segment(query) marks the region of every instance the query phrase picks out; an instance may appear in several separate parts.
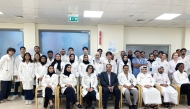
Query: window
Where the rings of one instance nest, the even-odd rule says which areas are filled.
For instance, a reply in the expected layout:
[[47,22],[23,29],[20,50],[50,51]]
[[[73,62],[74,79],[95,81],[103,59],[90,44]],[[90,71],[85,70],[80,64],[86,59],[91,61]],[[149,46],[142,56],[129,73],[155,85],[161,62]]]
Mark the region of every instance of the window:
[[83,54],[82,49],[82,47],[86,47],[85,46],[89,48],[89,35],[90,31],[62,31],[40,30],[39,33],[40,38],[40,42],[41,50],[42,54],[46,55],[47,53],[47,51],[52,50],[54,52],[54,56],[57,52],[58,54],[61,48],[62,48],[66,50],[66,54],[68,54],[68,49],[69,47],[73,47],[74,49],[74,54],[78,56],[82,55]]
[[6,54],[7,48],[12,47],[16,49],[16,52],[14,56],[16,56],[20,54],[20,47],[24,45],[23,42],[23,32],[19,30],[0,30],[0,44],[1,42],[0,51],[0,57],[1,57]]

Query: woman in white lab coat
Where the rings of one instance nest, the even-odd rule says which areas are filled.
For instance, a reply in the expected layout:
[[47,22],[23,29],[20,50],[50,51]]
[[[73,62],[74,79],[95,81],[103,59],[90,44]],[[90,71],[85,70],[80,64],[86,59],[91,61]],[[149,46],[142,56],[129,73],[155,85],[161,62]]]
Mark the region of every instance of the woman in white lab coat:
[[32,101],[34,97],[33,92],[33,84],[35,75],[34,72],[34,64],[31,58],[31,57],[30,53],[25,53],[23,60],[20,64],[19,66],[19,70],[18,70],[20,78],[22,82],[23,87],[25,96],[26,104],[26,105],[30,104],[28,105],[32,104]]
[[159,65],[158,66],[158,61],[155,61],[154,56],[154,54],[152,53],[149,54],[149,59],[147,61],[147,65],[149,69],[148,68],[148,72],[152,74],[152,77],[156,72],[157,74],[157,70]]
[[82,77],[87,74],[86,70],[87,66],[91,64],[88,59],[88,55],[84,55],[83,57],[83,61],[79,64],[78,69],[78,71],[80,75],[80,77]]
[[96,75],[99,76],[102,71],[103,73],[103,67],[104,69],[103,62],[100,58],[100,55],[98,51],[95,55],[95,56],[92,61],[94,63],[92,63],[96,72]]
[[155,109],[158,109],[158,104],[161,104],[161,98],[160,93],[157,89],[153,87],[155,83],[155,81],[151,75],[151,74],[146,71],[148,70],[147,66],[141,66],[140,68],[140,72],[137,76],[137,83],[142,86],[142,95],[145,106],[145,108],[143,109],[149,109],[147,108],[151,107]]
[[132,73],[131,64],[132,63],[128,61],[128,57],[129,56],[125,55],[121,58],[123,59],[119,62],[119,69],[118,67],[119,71],[118,70],[119,73],[118,74],[123,72],[123,67],[124,65],[128,65],[129,67],[129,73],[133,74]]
[[70,64],[66,64],[65,66],[64,73],[60,75],[60,83],[59,83],[61,87],[61,93],[65,95],[66,95],[66,109],[70,109],[70,103],[75,104],[78,108],[82,108],[82,107],[77,100],[76,97],[75,93],[76,91],[75,87],[77,83],[77,81],[74,74],[72,74],[71,70],[71,66]]
[[71,68],[72,75],[73,73],[77,79],[79,77],[78,66],[78,64],[79,66],[78,61],[75,60],[75,55],[74,54],[70,54],[69,57],[69,59],[67,63],[65,64],[71,64],[72,67]]
[[179,86],[180,88],[181,93],[183,93],[187,95],[187,103],[190,109],[190,84],[187,73],[185,72],[184,71],[184,64],[183,63],[179,63],[177,64],[175,70],[176,68],[176,72],[173,73],[173,84],[175,84]]
[[161,65],[158,69],[157,73],[154,74],[154,76],[155,84],[161,87],[161,93],[164,98],[163,100],[164,104],[164,107],[168,108],[172,108],[172,104],[178,104],[178,94],[176,90],[172,87],[170,85],[171,82],[170,81],[167,74],[163,73],[164,71],[164,67],[162,66]]
[[169,54],[163,53],[160,61],[158,61],[158,65],[160,66],[164,66],[164,73],[168,74],[169,72],[169,64],[167,60],[168,55]]
[[96,101],[96,99],[99,100],[99,94],[97,89],[98,81],[96,75],[95,73],[94,75],[94,69],[92,65],[88,65],[86,69],[87,74],[82,77],[82,88],[83,86],[82,93],[82,97],[85,97],[87,105],[86,104],[86,109],[88,108],[95,109],[92,103],[94,101]]
[[10,93],[12,84],[13,77],[13,73],[14,59],[13,55],[15,54],[16,50],[13,48],[8,48],[7,51],[7,55],[2,56],[0,60],[0,76],[1,86],[0,99],[0,103],[6,101],[4,100],[8,100],[8,97]]
[[42,89],[42,94],[45,99],[44,104],[44,109],[47,109],[48,103],[50,104],[50,109],[53,109],[53,101],[52,103],[54,93],[55,93],[56,86],[58,85],[58,76],[59,75],[55,74],[54,68],[53,66],[49,66],[47,69],[47,74],[43,76],[45,77],[42,78],[42,87],[43,91]]
[[58,52],[55,56],[55,58],[52,64],[50,65],[54,66],[55,72],[58,76],[63,73],[65,65],[65,63],[61,61],[61,56]]
[[168,75],[171,81],[174,71],[175,72],[176,71],[175,68],[178,63],[183,63],[181,62],[183,61],[179,60],[178,56],[179,57],[177,52],[174,52],[172,55],[172,59],[173,60],[169,61],[169,75]]

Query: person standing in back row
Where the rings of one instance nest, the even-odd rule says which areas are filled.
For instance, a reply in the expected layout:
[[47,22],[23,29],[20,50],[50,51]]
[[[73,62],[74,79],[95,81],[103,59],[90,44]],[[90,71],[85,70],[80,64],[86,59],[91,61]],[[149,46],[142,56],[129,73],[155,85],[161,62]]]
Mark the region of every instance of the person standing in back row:
[[133,67],[133,73],[136,78],[139,73],[140,71],[139,67],[140,68],[142,66],[146,66],[147,64],[146,60],[143,58],[141,58],[140,53],[139,49],[138,51],[137,49],[134,53],[136,57],[134,57],[132,61]]
[[2,56],[2,58],[0,60],[0,76],[1,84],[0,99],[0,103],[2,102],[9,101],[8,98],[9,94],[10,94],[13,77],[13,73],[14,61],[13,55],[15,54],[16,50],[13,48],[8,48],[7,51],[7,55]]
[[113,59],[112,61],[112,56],[113,56],[112,52],[108,51],[106,54],[106,58],[108,59],[103,62],[104,66],[104,70],[102,71],[106,71],[106,68],[107,64],[111,64],[112,66],[112,67],[111,71],[117,74],[117,65],[115,61]]
[[84,47],[82,48],[83,52],[83,56],[82,54],[79,58],[79,64],[83,62],[83,57],[84,55],[88,55],[88,59],[90,63],[92,61],[92,57],[89,55],[88,54],[88,48],[86,47]]

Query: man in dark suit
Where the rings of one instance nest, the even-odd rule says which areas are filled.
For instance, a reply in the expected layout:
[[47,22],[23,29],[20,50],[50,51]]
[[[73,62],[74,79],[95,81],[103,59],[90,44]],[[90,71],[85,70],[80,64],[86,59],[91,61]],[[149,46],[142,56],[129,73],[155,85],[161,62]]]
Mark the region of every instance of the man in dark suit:
[[119,83],[118,82],[117,76],[115,71],[115,73],[111,72],[112,66],[111,64],[107,64],[106,67],[106,72],[102,72],[100,78],[100,82],[102,86],[103,98],[103,109],[107,109],[107,105],[108,97],[109,93],[113,93],[115,97],[115,109],[119,109],[120,92],[120,91],[118,87]]

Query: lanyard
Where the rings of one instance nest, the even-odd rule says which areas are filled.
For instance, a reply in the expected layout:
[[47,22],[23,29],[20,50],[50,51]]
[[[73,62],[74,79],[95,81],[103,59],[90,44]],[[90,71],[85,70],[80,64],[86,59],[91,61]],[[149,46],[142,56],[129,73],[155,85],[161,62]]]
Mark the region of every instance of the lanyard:
[[141,62],[141,57],[140,60],[137,58],[136,58],[139,64],[143,64]]

